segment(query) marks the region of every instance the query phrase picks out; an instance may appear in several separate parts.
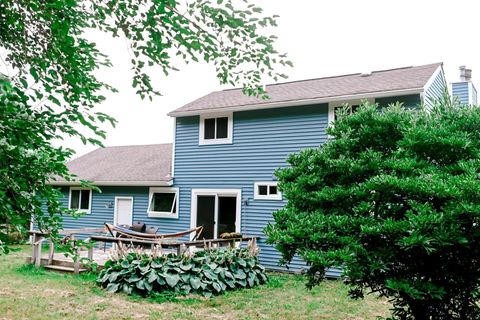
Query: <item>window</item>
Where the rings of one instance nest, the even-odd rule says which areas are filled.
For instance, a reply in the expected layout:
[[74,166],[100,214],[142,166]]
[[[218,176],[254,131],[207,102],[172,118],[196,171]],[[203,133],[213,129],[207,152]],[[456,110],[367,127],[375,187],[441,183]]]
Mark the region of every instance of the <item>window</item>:
[[258,182],[254,184],[254,199],[267,200],[282,200],[282,195],[277,186],[277,182]]
[[80,212],[83,212],[90,213],[91,205],[91,191],[90,189],[82,188],[72,188],[74,187],[70,188],[69,205],[69,209],[76,210]]
[[366,102],[372,104],[376,103],[374,98],[367,98],[365,99],[359,99],[344,101],[333,102],[329,103],[328,112],[328,121],[331,126],[333,124],[332,123],[338,119],[338,114],[337,114],[341,109],[347,105],[348,109],[347,113],[350,114],[354,113],[358,110],[359,106]]
[[149,197],[149,204],[147,212],[149,217],[172,218],[178,218],[178,188],[160,188],[150,188]]
[[232,143],[233,123],[232,118],[232,113],[226,114],[220,114],[208,116],[200,116],[200,132],[199,143],[200,145],[213,144],[228,144]]
[[341,109],[345,107],[347,107],[347,114],[351,115],[357,111],[359,107],[359,105],[342,105],[338,106],[335,106],[334,109],[334,120],[335,122],[338,118],[338,112],[341,112]]

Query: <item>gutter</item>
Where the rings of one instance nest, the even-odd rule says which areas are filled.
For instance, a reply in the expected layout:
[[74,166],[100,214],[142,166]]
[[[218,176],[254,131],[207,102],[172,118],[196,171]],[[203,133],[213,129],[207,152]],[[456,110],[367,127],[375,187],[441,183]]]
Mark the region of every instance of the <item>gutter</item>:
[[[90,181],[93,185],[98,186],[143,186],[154,187],[173,186],[173,180],[168,181]],[[81,182],[77,181],[51,181],[46,184],[54,186],[79,186]]]
[[423,92],[424,88],[419,86],[418,88],[383,91],[338,96],[306,99],[294,100],[278,102],[272,102],[234,106],[222,107],[188,111],[173,111],[167,114],[168,116],[172,117],[195,116],[195,115],[208,114],[220,112],[230,112],[243,111],[267,109],[275,108],[288,107],[309,105],[349,100],[386,97],[401,95],[419,94]]

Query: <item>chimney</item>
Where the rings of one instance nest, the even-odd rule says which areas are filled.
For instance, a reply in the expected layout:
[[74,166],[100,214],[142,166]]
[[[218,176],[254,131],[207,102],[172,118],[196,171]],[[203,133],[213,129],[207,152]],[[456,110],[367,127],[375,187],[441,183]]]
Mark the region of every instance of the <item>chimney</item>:
[[478,103],[477,91],[472,81],[472,70],[465,67],[467,66],[459,66],[460,74],[460,81],[458,82],[451,83],[451,88],[452,98],[457,99],[461,104],[466,105],[477,105]]
[[472,71],[471,69],[466,69],[466,66],[461,66],[459,67],[460,73],[460,81],[470,81],[472,76],[471,77]]

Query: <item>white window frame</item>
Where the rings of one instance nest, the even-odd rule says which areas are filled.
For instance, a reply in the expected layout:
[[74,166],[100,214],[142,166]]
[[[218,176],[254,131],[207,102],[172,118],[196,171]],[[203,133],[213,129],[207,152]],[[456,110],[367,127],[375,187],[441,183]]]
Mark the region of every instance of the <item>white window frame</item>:
[[[241,196],[242,192],[241,189],[192,189],[191,194],[191,220],[190,222],[191,228],[195,228],[197,224],[197,196],[215,196],[214,229],[214,237],[218,238],[218,217],[219,197],[225,196],[229,196],[236,197],[236,209],[235,232],[241,233],[241,213],[242,209]],[[190,234],[190,240],[193,240],[194,234]]]
[[[254,199],[257,200],[278,200],[276,201],[282,200],[282,194],[278,188],[278,182],[274,181],[269,181],[265,182],[255,182],[254,185]],[[259,192],[259,186],[267,186],[267,195],[260,195]],[[270,186],[274,186],[277,187],[277,194],[270,195]]]
[[[226,113],[222,113],[208,114],[200,115],[199,132],[199,145],[205,145],[228,144],[232,144],[233,138],[233,112],[228,112]],[[213,118],[222,118],[224,117],[228,117],[227,126],[227,138],[217,139],[204,139],[205,120]],[[215,129],[215,135],[216,133],[216,127]]]
[[[149,187],[149,195],[147,207],[147,211],[148,217],[159,218],[163,218],[178,219],[179,207],[179,188],[165,187]],[[174,193],[175,195],[171,210],[170,212],[164,212],[150,211],[150,207],[154,193]],[[175,213],[172,212],[175,207]]]
[[[76,212],[89,214],[91,213],[92,203],[93,193],[91,189],[90,188],[76,187],[70,187],[69,192],[68,210],[76,210]],[[71,208],[72,190],[88,190],[90,191],[89,208],[87,209],[73,209]],[[79,200],[79,206],[80,208],[81,200],[81,193],[80,191]]]
[[366,99],[357,99],[345,101],[342,101],[330,102],[328,106],[328,122],[329,126],[332,126],[335,121],[335,109],[344,105],[347,104],[350,106],[359,105],[359,106],[363,104],[366,101],[372,104],[375,103],[375,98],[368,98]]

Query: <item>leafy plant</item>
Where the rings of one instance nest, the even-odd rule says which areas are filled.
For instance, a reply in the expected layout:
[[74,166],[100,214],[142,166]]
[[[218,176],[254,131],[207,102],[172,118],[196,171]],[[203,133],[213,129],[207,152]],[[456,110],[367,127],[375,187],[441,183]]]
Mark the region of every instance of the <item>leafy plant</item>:
[[267,279],[264,268],[260,265],[256,256],[247,248],[223,249],[215,249],[200,251],[193,254],[187,253],[180,255],[171,253],[158,256],[135,252],[129,252],[117,259],[107,261],[104,268],[99,275],[97,281],[110,292],[118,292],[122,291],[128,294],[134,293],[146,296],[158,293],[188,294],[190,293],[201,294],[207,297],[231,290],[242,288],[249,288],[266,283]]
[[393,300],[393,315],[399,319],[480,319],[480,311],[478,303],[480,283],[480,181],[480,108],[457,105],[446,96],[430,110],[409,110],[396,105],[380,110],[374,105],[363,105],[358,112],[348,116],[345,111],[328,131],[333,138],[319,148],[306,150],[290,156],[288,161],[291,166],[277,172],[281,188],[289,202],[285,208],[274,213],[275,224],[270,224],[266,230],[269,239],[282,253],[286,262],[298,253],[310,266],[308,273],[310,287],[317,284],[324,278],[326,268],[342,266],[353,297],[359,298],[372,291]]
[[[60,141],[65,137],[76,137],[84,142],[101,146],[101,139],[106,138],[105,125],[115,125],[115,119],[95,109],[105,100],[105,92],[116,92],[115,88],[100,80],[97,75],[113,64],[88,36],[94,30],[112,38],[123,37],[131,55],[132,85],[139,97],[151,99],[159,93],[149,75],[157,66],[165,76],[177,69],[176,65],[203,60],[212,64],[220,83],[243,86],[245,94],[264,96],[262,82],[267,78],[285,77],[276,68],[292,64],[274,48],[276,38],[264,30],[276,26],[276,16],[265,16],[258,6],[239,0],[208,1],[204,0],[181,1],[171,0],[116,0],[112,1],[74,0],[0,0],[0,223],[16,226],[28,225],[33,217],[40,230],[51,232],[53,239],[61,226],[61,215],[76,214],[73,210],[68,210],[57,200],[62,194],[47,182],[53,179],[74,180],[64,163],[74,154],[74,150],[52,146],[52,141]],[[7,242],[4,228],[0,227],[0,253],[8,251],[2,248]],[[89,182],[79,181],[84,187]]]

